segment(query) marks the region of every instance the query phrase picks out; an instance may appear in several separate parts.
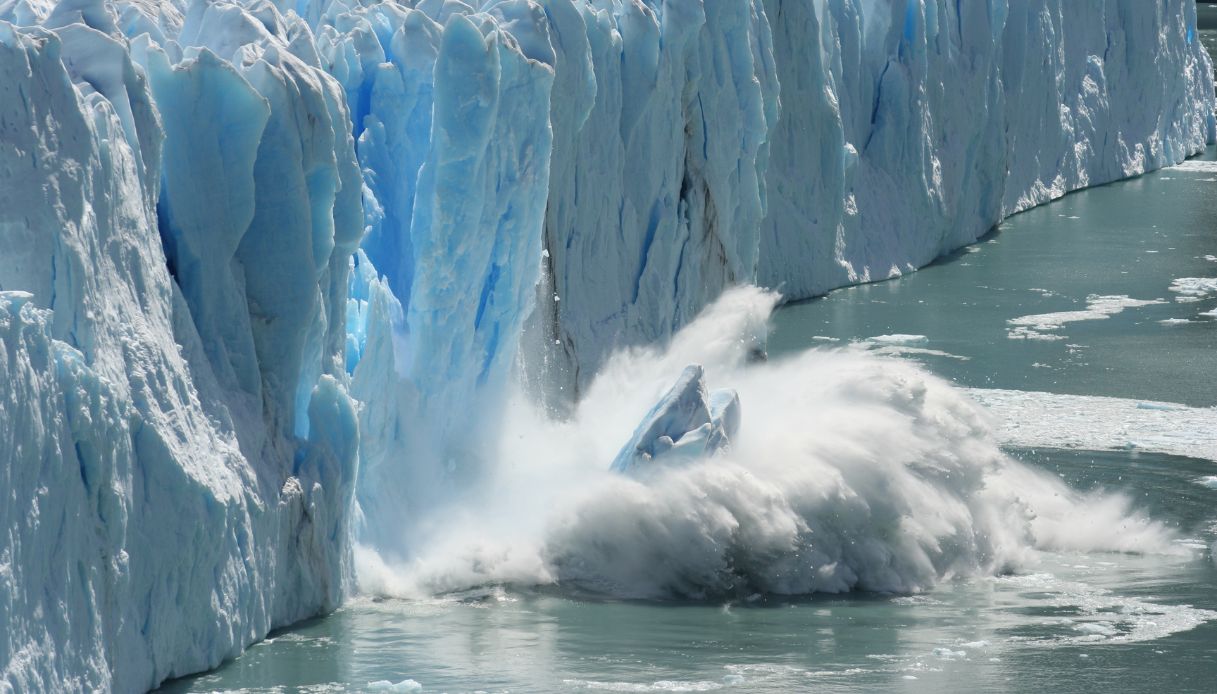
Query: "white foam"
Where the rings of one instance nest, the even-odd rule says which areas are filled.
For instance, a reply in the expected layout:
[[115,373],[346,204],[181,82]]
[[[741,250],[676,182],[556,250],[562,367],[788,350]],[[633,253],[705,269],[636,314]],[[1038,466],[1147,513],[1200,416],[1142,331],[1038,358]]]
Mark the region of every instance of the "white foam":
[[969,361],[970,357],[958,355],[939,350],[915,346],[929,343],[929,338],[924,335],[900,334],[890,334],[871,337],[851,343],[851,347],[867,350],[872,354],[887,356],[916,358],[926,356],[946,358],[962,361]]
[[[362,589],[412,598],[491,584],[531,585],[557,583],[629,598],[712,597],[741,593],[800,594],[860,589],[898,593],[920,593],[944,578],[1018,568],[1044,548],[1174,553],[1173,533],[1133,511],[1124,497],[1079,495],[1054,476],[1018,463],[1002,453],[985,414],[965,393],[907,361],[881,358],[858,349],[818,349],[761,363],[749,363],[777,297],[746,287],[730,292],[663,348],[632,350],[613,356],[568,421],[552,421],[521,402],[509,410],[496,460],[488,461],[481,485],[434,514],[427,527],[410,527],[413,555],[403,562],[388,562],[367,551],[357,555]],[[646,413],[689,363],[703,364],[709,388],[734,387],[742,403],[742,424],[728,451],[711,458],[649,468],[635,476],[610,474],[608,465]]]
[[1217,161],[1189,160],[1168,168],[1174,170],[1195,173],[1217,173]]
[[1063,338],[1055,333],[1069,323],[1105,319],[1122,312],[1126,309],[1164,303],[1161,299],[1147,300],[1134,299],[1123,295],[1089,295],[1087,299],[1087,307],[1083,309],[1022,316],[1006,320],[1009,327],[1007,334],[1010,339],[1028,339],[1057,340]]
[[951,359],[959,361],[968,361],[972,358],[939,350],[898,345],[877,345],[866,343],[856,343],[864,349],[868,350],[871,354],[887,356],[915,358],[929,356]]
[[1030,448],[1043,447],[1097,450],[1141,450],[1217,461],[1217,408],[1194,408],[1176,404],[1093,396],[1062,395],[1038,392],[988,389],[971,389],[970,394],[996,417],[998,437],[1004,444]]
[[1191,629],[1217,618],[1217,612],[1185,605],[1163,604],[1125,596],[1085,583],[1063,579],[1051,574],[1039,573],[1016,576],[1005,576],[994,579],[998,587],[1018,590],[1021,594],[1035,596],[1035,600],[1062,611],[1068,611],[1073,617],[1042,622],[1048,633],[1042,635],[1016,638],[1018,643],[1036,646],[1078,645],[1090,643],[1133,643],[1154,640]]

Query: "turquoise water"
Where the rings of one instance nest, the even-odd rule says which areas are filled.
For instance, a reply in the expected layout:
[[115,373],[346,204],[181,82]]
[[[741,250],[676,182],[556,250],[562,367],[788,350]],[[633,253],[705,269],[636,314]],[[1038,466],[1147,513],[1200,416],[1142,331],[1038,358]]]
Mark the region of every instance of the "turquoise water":
[[[1158,400],[1198,406],[1217,406],[1217,318],[1199,315],[1217,308],[1217,293],[1198,301],[1180,302],[1170,287],[1174,279],[1217,276],[1217,263],[1205,258],[1217,256],[1217,173],[1168,170],[1079,193],[1010,218],[984,240],[937,264],[899,279],[835,292],[823,298],[786,307],[779,315],[769,349],[779,354],[832,338],[845,342],[892,334],[922,335],[927,339],[911,346],[946,354],[911,353],[941,375],[968,386]],[[1127,309],[1106,318],[1076,321],[1040,335],[1062,339],[1011,339],[1011,320],[1022,316],[1085,309],[1090,295],[1119,296],[1160,303]]]
[[[215,673],[165,688],[169,692],[245,689],[252,691],[365,691],[372,682],[416,680],[428,691],[701,691],[964,692],[969,691],[1210,692],[1217,675],[1217,621],[1155,639],[1155,629],[1183,629],[1195,615],[1181,604],[1217,611],[1217,568],[1203,551],[1188,559],[1119,555],[1054,555],[1030,575],[946,583],[927,595],[831,597],[715,604],[660,604],[582,600],[538,592],[481,591],[428,601],[359,602],[331,616],[276,635]],[[1214,465],[1187,459],[1114,453],[1024,453],[1084,485],[1124,479],[1160,517],[1178,524],[1188,538],[1213,543],[1217,492],[1194,483]],[[1120,644],[1120,635],[1142,641]]]
[[[610,601],[546,590],[511,591],[493,587],[421,601],[361,599],[328,617],[277,634],[213,673],[171,683],[164,691],[363,691],[391,685],[404,692],[416,683],[425,691],[617,691],[1044,692],[1212,692],[1217,680],[1217,572],[1210,548],[1217,539],[1217,490],[1198,482],[1217,473],[1215,462],[1135,452],[1013,450],[1015,456],[1061,476],[1077,487],[1124,490],[1153,516],[1178,530],[1180,555],[1049,554],[1020,575],[949,581],[923,596],[818,596],[795,600],[758,597],[714,604]],[[1217,296],[1181,303],[1169,287],[1179,277],[1217,277],[1217,213],[1217,173],[1170,170],[1072,196],[1013,218],[979,245],[900,280],[844,290],[779,311],[769,346],[774,355],[815,345],[861,344],[913,358],[960,385],[1171,401],[1198,406],[1217,405],[1217,319],[1199,315],[1217,308]],[[1088,309],[1085,320],[1029,322],[1038,339],[1019,338],[1020,316]],[[1093,309],[1091,295],[1118,296],[1149,304],[1121,300]],[[921,336],[871,340],[894,334]]]

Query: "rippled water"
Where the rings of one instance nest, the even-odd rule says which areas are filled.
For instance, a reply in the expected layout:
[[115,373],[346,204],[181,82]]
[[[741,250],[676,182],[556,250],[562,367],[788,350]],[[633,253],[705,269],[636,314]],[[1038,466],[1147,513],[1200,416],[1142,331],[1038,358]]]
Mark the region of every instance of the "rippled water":
[[[1217,406],[1217,388],[1211,375],[1217,372],[1217,291],[1196,298],[1171,289],[1177,279],[1217,277],[1217,166],[1205,171],[1172,169],[1078,193],[1010,218],[985,240],[940,263],[896,280],[835,292],[824,298],[787,307],[779,315],[769,348],[778,353],[817,343],[830,345],[895,334],[910,336],[903,343],[880,339],[874,346],[907,353],[943,375],[967,386],[1148,399],[1202,406]],[[1030,329],[1025,318],[1063,312],[1083,313],[1054,329]]]
[[428,691],[706,691],[724,689],[779,692],[812,689],[827,691],[1148,691],[1207,692],[1217,678],[1217,569],[1204,548],[1217,538],[1217,492],[1196,482],[1215,468],[1212,463],[1166,456],[1022,451],[1020,455],[1058,471],[1076,484],[1133,488],[1158,518],[1170,520],[1182,530],[1180,544],[1195,547],[1191,556],[1047,555],[1031,574],[947,583],[926,595],[826,597],[705,604],[606,602],[542,593],[512,593],[494,589],[424,601],[357,602],[334,615],[275,636],[216,673],[173,685],[165,691],[232,689],[295,691],[365,691],[374,683],[417,682]]
[[[356,601],[338,613],[275,635],[216,672],[170,684],[164,691],[514,691],[816,691],[1212,692],[1217,677],[1217,573],[1211,550],[1217,538],[1217,462],[1132,451],[1089,452],[1023,448],[1012,453],[1081,487],[1124,490],[1154,517],[1178,529],[1177,554],[1146,556],[1096,553],[1048,554],[1021,574],[948,582],[923,595],[818,596],[796,600],[753,597],[717,604],[608,601],[551,590],[517,591],[490,588],[421,601]],[[1179,278],[1217,278],[1217,168],[1196,165],[1084,192],[1011,219],[983,243],[923,271],[892,282],[848,289],[779,311],[769,347],[774,355],[812,345],[847,346],[912,358],[964,386],[1172,401],[1205,408],[1217,404],[1217,316],[1217,296],[1176,291]]]

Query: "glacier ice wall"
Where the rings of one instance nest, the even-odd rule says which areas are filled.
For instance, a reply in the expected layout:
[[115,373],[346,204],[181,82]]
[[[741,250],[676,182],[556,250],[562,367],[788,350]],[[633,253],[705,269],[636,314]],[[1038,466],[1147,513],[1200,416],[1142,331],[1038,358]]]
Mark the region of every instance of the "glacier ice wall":
[[765,177],[769,155],[768,132],[777,118],[778,92],[770,29],[759,0],[680,0],[668,2],[577,3],[584,17],[554,13],[559,56],[553,122],[555,146],[545,231],[548,283],[540,297],[539,326],[552,353],[549,366],[558,380],[576,388],[584,385],[614,347],[666,338],[730,285],[755,279],[759,248],[756,231],[764,215]]
[[[185,28],[233,20],[260,48],[229,64],[205,47],[184,50],[173,65],[145,32],[131,42],[117,27],[114,8],[87,1],[58,4],[29,29],[0,21],[0,356],[0,519],[7,531],[0,554],[0,682],[17,690],[143,690],[169,677],[215,666],[278,626],[333,608],[349,583],[348,509],[353,495],[358,429],[340,358],[346,327],[329,319],[345,311],[349,258],[361,231],[359,185],[341,92],[323,70],[292,57],[285,27],[272,34],[220,5],[184,18]],[[182,16],[144,19],[174,25]]]
[[357,154],[363,174],[365,236],[352,283],[348,359],[354,395],[364,403],[360,416],[364,436],[358,494],[362,518],[361,540],[389,552],[403,547],[409,529],[422,523],[429,507],[478,473],[482,444],[491,437],[515,360],[519,336],[532,301],[539,270],[542,220],[546,206],[552,136],[549,119],[554,57],[543,12],[534,2],[498,2],[481,13],[464,6],[420,3],[417,9],[390,3],[364,5],[332,3],[315,15],[319,55],[347,93]]
[[1061,0],[961,2],[902,2],[766,0],[767,12],[776,18],[774,46],[782,90],[782,114],[772,133],[768,215],[761,231],[760,283],[779,288],[788,299],[808,298],[839,286],[897,276],[978,238],[1004,217],[1084,187],[1124,178],[1174,163],[1201,150],[1214,135],[1211,61],[1195,35],[1194,2],[1117,0],[1083,3]]
[[515,370],[559,407],[576,399],[615,348],[667,339],[731,284],[761,282],[796,298],[905,271],[975,238],[1006,215],[1080,187],[1139,173],[1195,153],[1213,136],[1213,84],[1189,0],[983,0],[404,0],[0,0],[0,519],[10,531],[0,546],[0,681],[15,688],[137,689],[220,662],[277,626],[332,608],[350,584],[350,535],[387,555],[407,556],[439,506],[456,502],[492,454]]
[[[615,25],[626,55],[641,54],[660,67],[655,76],[617,86],[617,60],[593,60],[596,102],[569,145],[563,118],[554,117],[555,149],[546,237],[550,266],[542,302],[558,298],[541,317],[536,346],[549,348],[545,364],[559,387],[581,391],[611,348],[665,339],[727,284],[749,280],[780,290],[787,300],[812,297],[839,286],[894,277],[977,239],[1005,217],[1080,188],[1143,173],[1199,152],[1214,135],[1212,70],[1208,56],[1195,35],[1195,4],[1185,0],[1073,2],[1066,0],[951,2],[945,0],[768,0],[752,3],[652,3],[656,21]],[[681,44],[667,35],[701,22],[699,51],[673,85],[665,82],[666,68]],[[560,61],[556,84],[570,84],[563,95],[580,95],[588,79],[565,76]],[[667,128],[662,139],[626,128],[637,118],[655,118],[649,130]],[[595,47],[601,34],[588,22],[589,43]],[[701,5],[696,11],[674,18],[684,5]],[[662,49],[645,51],[656,34]]]

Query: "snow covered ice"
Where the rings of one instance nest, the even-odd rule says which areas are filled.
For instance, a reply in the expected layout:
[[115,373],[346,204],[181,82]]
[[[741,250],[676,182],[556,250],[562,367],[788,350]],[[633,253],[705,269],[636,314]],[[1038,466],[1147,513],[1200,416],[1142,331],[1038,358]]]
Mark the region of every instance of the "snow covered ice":
[[[670,340],[732,285],[762,283],[792,299],[908,271],[976,238],[1004,216],[1079,188],[1178,163],[1214,137],[1212,66],[1196,40],[1193,2],[864,0],[503,0],[491,1],[0,0],[0,522],[0,683],[7,687],[136,690],[222,662],[275,628],[334,608],[354,586],[353,544],[387,562],[416,560],[444,507],[496,474],[522,379],[553,413],[577,414],[620,350]],[[600,417],[608,452],[595,461],[605,475],[616,450],[722,452],[754,402],[700,385],[711,369],[673,395],[693,395],[668,429],[630,433],[663,393],[642,388],[634,409]],[[947,566],[932,557],[895,576],[839,576],[770,587],[801,591],[862,585],[922,586]],[[579,550],[579,524],[551,544],[580,566],[616,570]],[[663,361],[645,382],[667,388],[688,364]],[[1180,281],[1181,299],[1207,289]],[[687,565],[688,593],[703,575]]]

